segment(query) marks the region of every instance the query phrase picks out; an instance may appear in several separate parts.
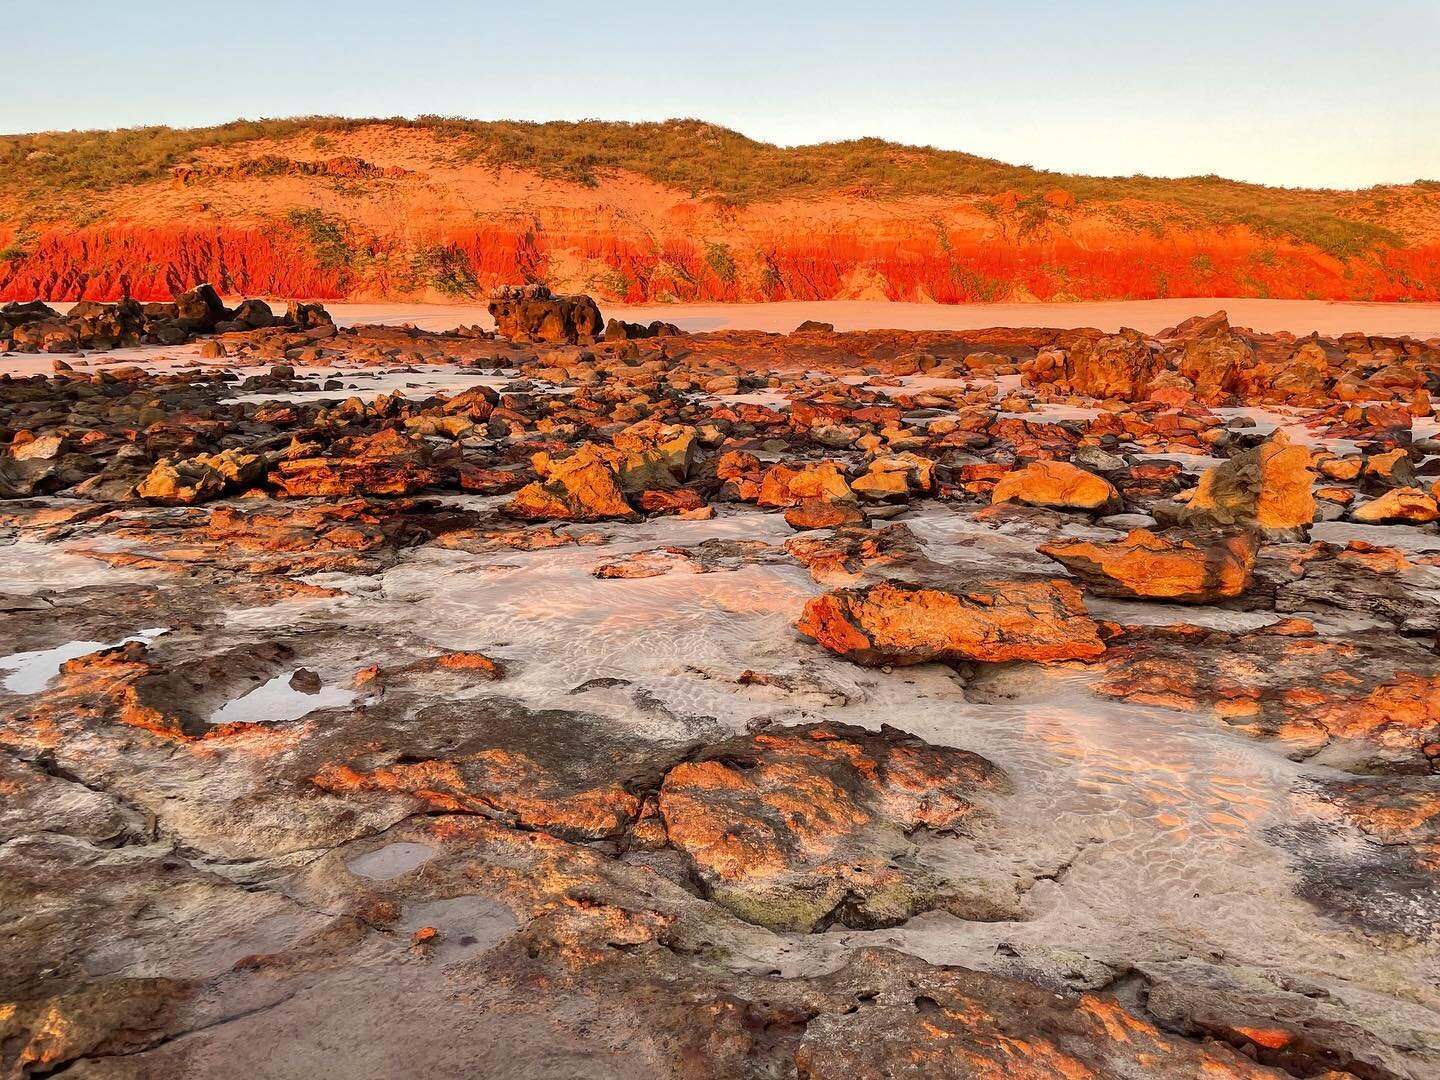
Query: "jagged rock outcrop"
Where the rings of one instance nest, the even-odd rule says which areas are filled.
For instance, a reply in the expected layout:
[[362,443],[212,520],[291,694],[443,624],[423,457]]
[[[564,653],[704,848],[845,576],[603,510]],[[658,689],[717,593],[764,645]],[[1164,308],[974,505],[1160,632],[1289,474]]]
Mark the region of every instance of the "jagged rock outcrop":
[[545,286],[530,285],[516,288],[503,288],[492,294],[487,306],[501,336],[514,340],[573,344],[582,340],[590,341],[600,337],[605,326],[598,307],[590,297],[582,295],[568,296],[554,296]]
[[1163,520],[1195,526],[1237,526],[1253,528],[1273,537],[1304,536],[1315,520],[1316,505],[1312,491],[1315,475],[1307,448],[1291,444],[1284,432],[1277,432],[1266,441],[1205,472],[1189,500],[1182,505],[1157,505],[1156,512]]
[[1114,398],[1126,401],[1143,400],[1161,364],[1159,353],[1138,331],[1123,328],[1118,334],[1098,335],[1093,332],[1075,334],[1067,351],[1044,353],[1025,369],[1026,380],[1032,384],[1051,383],[1061,384],[1074,392],[1101,399]]
[[542,478],[522,488],[506,506],[506,514],[526,520],[553,520],[594,521],[608,519],[635,519],[638,515],[622,494],[617,475],[606,455],[587,447],[567,457],[556,460],[544,456],[536,460],[536,467]]

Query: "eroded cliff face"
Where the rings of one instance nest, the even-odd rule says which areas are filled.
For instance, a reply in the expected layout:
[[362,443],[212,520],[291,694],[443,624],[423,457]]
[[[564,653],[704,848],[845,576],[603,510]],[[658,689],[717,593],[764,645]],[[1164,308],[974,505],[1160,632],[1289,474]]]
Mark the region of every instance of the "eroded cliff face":
[[1342,212],[1347,219],[1391,230],[1400,243],[1321,247],[1260,218],[1245,225],[1202,205],[1142,199],[1079,199],[1063,185],[1045,192],[900,196],[862,185],[807,197],[733,202],[616,170],[587,185],[461,160],[429,133],[374,127],[336,136],[319,149],[306,137],[205,150],[168,177],[40,209],[16,200],[0,207],[0,299],[161,299],[203,280],[231,293],[332,298],[441,298],[480,294],[497,285],[535,282],[622,302],[852,299],[961,302],[1209,296],[1384,300],[1440,300],[1440,193],[1423,187],[1390,189],[1369,199],[1357,193]]

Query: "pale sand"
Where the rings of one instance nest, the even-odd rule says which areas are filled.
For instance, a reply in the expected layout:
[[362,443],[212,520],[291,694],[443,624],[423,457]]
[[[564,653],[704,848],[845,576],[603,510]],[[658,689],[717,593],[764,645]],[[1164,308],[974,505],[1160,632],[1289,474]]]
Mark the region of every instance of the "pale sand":
[[[1440,337],[1440,304],[1373,304],[1350,302],[1203,298],[1187,299],[1070,303],[946,305],[863,301],[833,301],[738,304],[656,305],[633,307],[601,304],[603,314],[639,323],[661,319],[691,331],[737,329],[788,332],[807,319],[833,323],[838,330],[882,329],[951,330],[1034,326],[1068,328],[1088,326],[1111,332],[1127,326],[1150,334],[1192,317],[1227,310],[1232,324],[1265,332],[1288,331],[1301,335],[1314,331],[1328,337],[1350,332],[1430,338]],[[493,326],[483,303],[461,304],[360,304],[330,303],[326,305],[341,324],[408,322],[426,330],[445,330],[461,325]]]

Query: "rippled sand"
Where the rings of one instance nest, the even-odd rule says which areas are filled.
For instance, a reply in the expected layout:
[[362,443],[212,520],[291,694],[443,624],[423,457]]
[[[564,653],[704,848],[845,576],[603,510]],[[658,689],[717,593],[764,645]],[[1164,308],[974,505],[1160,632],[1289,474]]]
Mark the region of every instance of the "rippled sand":
[[[929,741],[971,749],[1003,766],[1018,789],[978,838],[986,875],[994,879],[998,860],[1024,893],[1025,921],[977,922],[931,913],[889,931],[833,930],[820,941],[794,942],[788,962],[807,969],[851,948],[887,943],[938,962],[992,968],[998,955],[1073,956],[1076,967],[1126,959],[1179,966],[1198,951],[1251,971],[1280,970],[1330,985],[1335,970],[1351,971],[1352,989],[1362,997],[1423,978],[1414,957],[1381,952],[1295,895],[1291,860],[1266,834],[1274,826],[1326,821],[1326,809],[1300,792],[1302,776],[1330,775],[1326,768],[1293,762],[1264,744],[1239,737],[1207,716],[1096,699],[1080,674],[1019,664],[970,679],[941,664],[887,672],[861,669],[818,651],[793,630],[794,613],[822,587],[786,561],[702,574],[684,565],[651,579],[596,580],[592,570],[625,554],[716,539],[781,543],[790,532],[777,515],[737,512],[706,521],[576,528],[601,541],[531,552],[504,550],[484,555],[421,548],[375,583],[369,579],[325,580],[352,590],[355,615],[384,624],[404,619],[440,649],[475,649],[504,659],[510,673],[503,691],[535,708],[581,709],[644,738],[703,738],[742,730],[757,722],[796,723],[821,719],[865,725],[897,724]],[[906,519],[932,556],[1006,571],[1037,560],[1032,543],[937,508]],[[976,861],[976,845],[941,836],[919,836],[926,861],[961,874]],[[737,685],[735,674],[746,669],[785,676],[792,690]],[[1244,613],[1191,611],[1191,620],[1238,626]]]

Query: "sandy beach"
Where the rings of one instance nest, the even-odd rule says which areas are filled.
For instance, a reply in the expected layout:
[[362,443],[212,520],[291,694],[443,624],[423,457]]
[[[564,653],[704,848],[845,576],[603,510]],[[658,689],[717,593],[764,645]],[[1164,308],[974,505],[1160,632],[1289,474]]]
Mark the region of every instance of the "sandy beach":
[[[1093,327],[1110,333],[1126,326],[1151,334],[1194,316],[1226,310],[1232,325],[1264,332],[1334,335],[1352,332],[1429,338],[1440,337],[1440,304],[1397,304],[1221,298],[1068,303],[944,305],[863,301],[842,301],[632,306],[601,304],[604,315],[635,322],[666,321],[692,332],[739,329],[786,333],[805,320],[829,322],[841,331],[870,329],[965,330],[1002,326]],[[326,304],[341,325],[408,322],[427,330],[444,330],[460,325],[494,326],[482,301],[462,304]]]

